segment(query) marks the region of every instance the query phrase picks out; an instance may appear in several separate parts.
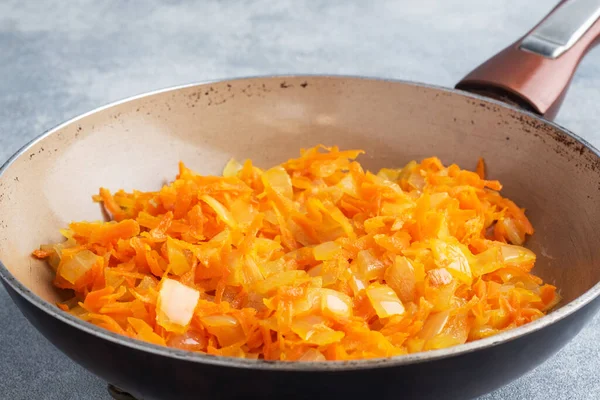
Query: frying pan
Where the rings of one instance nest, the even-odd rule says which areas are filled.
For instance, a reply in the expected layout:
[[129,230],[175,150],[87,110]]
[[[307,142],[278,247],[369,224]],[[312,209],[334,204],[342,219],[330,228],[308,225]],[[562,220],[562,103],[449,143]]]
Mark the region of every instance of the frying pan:
[[[294,76],[251,78],[184,86],[139,96],[92,111],[56,127],[20,150],[0,169],[0,275],[7,291],[29,321],[68,356],[102,378],[139,399],[252,398],[307,398],[327,395],[378,398],[470,398],[486,393],[517,378],[551,356],[575,336],[600,307],[600,233],[596,228],[600,223],[600,153],[580,138],[550,121],[560,104],[576,66],[600,33],[598,1],[574,0],[562,3],[529,33],[472,72],[452,90],[408,82],[332,76]],[[65,295],[51,286],[52,272],[41,262],[31,259],[30,252],[41,244],[61,240],[56,230],[72,220],[101,220],[101,210],[89,200],[98,187],[154,190],[175,174],[178,160],[205,174],[219,173],[229,157],[250,158],[262,166],[278,163],[296,155],[299,148],[320,143],[367,150],[361,161],[370,169],[402,165],[409,160],[436,155],[444,162],[473,167],[479,155],[485,157],[490,175],[505,184],[504,194],[526,208],[537,232],[527,244],[538,256],[535,273],[559,287],[564,299],[559,308],[531,324],[485,339],[451,348],[386,359],[319,363],[304,362],[288,363],[213,357],[157,346],[113,334],[61,311],[53,304]]]

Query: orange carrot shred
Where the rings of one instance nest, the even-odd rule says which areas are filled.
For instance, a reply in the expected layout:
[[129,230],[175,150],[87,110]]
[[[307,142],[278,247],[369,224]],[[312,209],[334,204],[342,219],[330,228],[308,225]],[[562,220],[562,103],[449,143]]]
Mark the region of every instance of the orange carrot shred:
[[485,179],[485,164],[484,159],[480,157],[478,160],[476,170],[477,175],[482,179]]

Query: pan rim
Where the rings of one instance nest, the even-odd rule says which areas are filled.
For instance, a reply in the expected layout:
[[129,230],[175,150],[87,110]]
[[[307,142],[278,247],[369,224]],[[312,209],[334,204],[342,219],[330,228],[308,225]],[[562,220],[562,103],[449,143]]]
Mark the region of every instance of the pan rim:
[[[296,361],[292,362],[278,361],[252,360],[230,357],[209,355],[156,345],[117,334],[101,328],[65,312],[35,294],[19,281],[0,260],[0,277],[10,288],[33,306],[52,317],[75,328],[118,345],[164,357],[170,357],[184,361],[231,368],[295,372],[341,372],[355,370],[396,367],[433,361],[466,354],[512,341],[542,329],[567,317],[584,307],[600,295],[600,281],[584,293],[555,311],[533,322],[487,338],[447,348],[392,357],[349,361],[307,362]],[[345,80],[370,81],[386,82],[434,90],[450,94],[456,94],[465,98],[485,102],[532,118],[551,127],[582,145],[600,159],[600,151],[584,139],[564,127],[530,112],[505,103],[461,90],[424,83],[397,79],[350,75],[324,74],[285,74],[281,75],[261,75],[203,81],[174,86],[147,92],[122,99],[104,105],[70,119],[48,130],[27,143],[14,153],[0,168],[0,180],[8,168],[22,155],[39,142],[63,128],[89,116],[128,102],[164,93],[212,84],[259,79],[294,79],[327,78]]]

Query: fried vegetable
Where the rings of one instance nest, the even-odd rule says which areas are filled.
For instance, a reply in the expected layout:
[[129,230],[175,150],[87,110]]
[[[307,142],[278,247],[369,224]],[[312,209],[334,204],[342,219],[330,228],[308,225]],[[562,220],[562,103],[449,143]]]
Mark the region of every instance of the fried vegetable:
[[401,169],[383,169],[376,174],[365,171],[356,159],[363,151],[341,151],[336,147],[319,146],[302,151],[300,157],[263,171],[251,162],[229,161],[221,176],[201,176],[181,164],[176,179],[155,192],[111,192],[103,187],[94,199],[102,204],[114,222],[74,222],[61,231],[67,241],[43,246],[32,255],[46,260],[55,274],[54,285],[74,292],[74,298],[58,305],[61,309],[108,330],[159,345],[215,355],[271,360],[308,361],[343,360],[393,356],[442,348],[484,338],[538,319],[561,301],[556,289],[531,273],[537,257],[522,245],[534,231],[522,208],[500,195],[501,183],[486,179],[484,161],[479,159],[475,173],[453,165],[445,167],[437,157],[411,162]]

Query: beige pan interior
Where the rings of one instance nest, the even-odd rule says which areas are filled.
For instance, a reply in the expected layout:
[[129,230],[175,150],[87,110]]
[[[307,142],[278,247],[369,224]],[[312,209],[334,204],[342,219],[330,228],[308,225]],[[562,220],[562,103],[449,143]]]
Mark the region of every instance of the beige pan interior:
[[61,296],[50,284],[53,275],[45,264],[31,258],[29,254],[41,244],[61,240],[58,230],[74,220],[97,220],[103,218],[99,205],[90,200],[101,185],[111,189],[156,189],[176,175],[179,159],[203,174],[218,174],[230,158],[250,158],[261,166],[268,166],[298,155],[299,149],[320,143],[367,150],[360,161],[373,171],[381,167],[400,167],[410,160],[436,155],[445,163],[457,163],[464,168],[474,168],[479,155],[486,159],[490,178],[501,180],[505,187],[504,193],[527,210],[537,232],[527,245],[539,255],[535,272],[559,287],[567,304],[600,280],[599,244],[600,202],[598,157],[554,127],[495,104],[448,91],[397,82],[341,78],[303,77],[249,79],[181,88],[135,99],[98,111],[59,128],[19,156],[0,178],[0,259],[16,278],[40,297],[52,302]]

